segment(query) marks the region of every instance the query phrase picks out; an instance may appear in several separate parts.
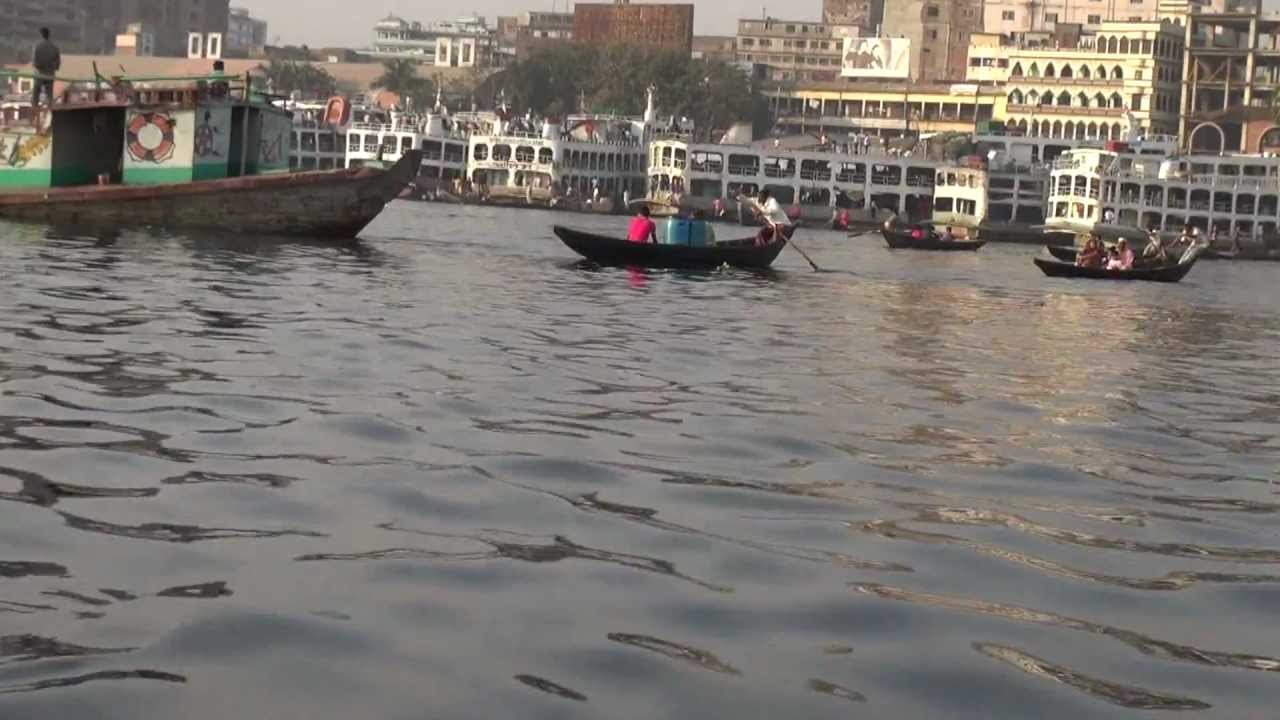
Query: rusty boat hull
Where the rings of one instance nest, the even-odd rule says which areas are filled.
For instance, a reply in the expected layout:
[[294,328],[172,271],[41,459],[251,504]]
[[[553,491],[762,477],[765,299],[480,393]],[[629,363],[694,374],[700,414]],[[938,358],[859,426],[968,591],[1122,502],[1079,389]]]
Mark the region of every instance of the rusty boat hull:
[[104,231],[140,227],[287,236],[335,240],[355,238],[415,178],[421,163],[421,151],[408,151],[388,169],[366,167],[313,172],[269,174],[173,184],[84,186],[23,191],[0,194],[0,220]]

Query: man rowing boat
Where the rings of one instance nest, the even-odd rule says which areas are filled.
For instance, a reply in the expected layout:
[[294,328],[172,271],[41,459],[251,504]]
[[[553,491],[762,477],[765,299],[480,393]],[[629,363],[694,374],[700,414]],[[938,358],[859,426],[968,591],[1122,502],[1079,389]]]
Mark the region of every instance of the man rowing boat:
[[783,239],[789,239],[794,229],[791,219],[776,199],[772,197],[767,189],[761,189],[756,199],[740,196],[739,201],[749,205],[765,224],[756,237],[756,245],[767,245],[780,236]]

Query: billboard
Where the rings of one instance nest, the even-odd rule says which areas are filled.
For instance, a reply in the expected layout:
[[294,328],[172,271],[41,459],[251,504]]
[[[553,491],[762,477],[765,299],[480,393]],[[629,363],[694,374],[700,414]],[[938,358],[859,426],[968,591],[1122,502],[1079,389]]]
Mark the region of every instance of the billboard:
[[844,40],[841,76],[846,77],[869,78],[895,78],[904,79],[909,76],[910,56],[910,38],[871,37],[859,38],[846,37]]

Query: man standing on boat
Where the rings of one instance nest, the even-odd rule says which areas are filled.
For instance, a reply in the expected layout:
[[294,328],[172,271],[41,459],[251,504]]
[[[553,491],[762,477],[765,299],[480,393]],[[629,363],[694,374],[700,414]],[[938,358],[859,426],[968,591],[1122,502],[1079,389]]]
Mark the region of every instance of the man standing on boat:
[[42,91],[47,93],[50,107],[54,98],[54,79],[61,65],[61,58],[59,49],[50,39],[50,31],[47,27],[43,27],[39,31],[42,39],[35,47],[33,53],[32,64],[38,77],[34,78],[32,105],[33,111],[40,106]]
[[[767,189],[761,189],[756,200],[745,198],[746,203],[758,214],[765,224],[757,236],[756,245],[766,245],[774,241],[779,235],[785,239],[789,239],[792,232],[792,220],[776,199],[772,197]],[[740,201],[745,200],[740,197]]]

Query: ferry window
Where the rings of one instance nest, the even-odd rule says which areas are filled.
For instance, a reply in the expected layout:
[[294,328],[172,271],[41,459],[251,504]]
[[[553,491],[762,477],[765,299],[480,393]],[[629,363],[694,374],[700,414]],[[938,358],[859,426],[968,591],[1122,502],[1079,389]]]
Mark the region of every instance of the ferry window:
[[865,182],[865,165],[861,163],[842,163],[837,176],[837,181],[845,183],[861,183]]
[[800,204],[826,206],[830,204],[831,196],[830,190],[825,188],[808,188],[800,190]]
[[791,158],[767,157],[764,164],[765,175],[768,177],[781,178],[793,177],[795,173],[795,167],[794,162]]
[[678,147],[674,153],[675,161],[674,166],[679,169],[685,169],[687,157],[687,151]]
[[444,159],[446,162],[461,163],[465,162],[465,146],[454,143],[446,143],[444,147]]
[[440,141],[423,140],[422,145],[425,159],[432,160],[440,160],[442,149]]
[[[876,164],[872,168],[872,184],[881,185],[897,185],[901,184],[902,178],[902,169],[898,166],[893,166]],[[930,172],[930,178],[932,178],[932,172]]]
[[518,146],[515,151],[515,158],[517,162],[526,163],[531,163],[534,161],[535,153],[534,149],[529,146]]
[[753,183],[729,183],[727,187],[727,196],[733,198],[739,195],[754,196],[758,195],[758,186]]
[[289,159],[289,169],[292,171],[298,169],[298,157],[292,154]]
[[358,152],[361,147],[361,136],[352,132],[349,136],[348,152]]
[[294,150],[298,149],[299,145],[299,132],[294,132],[290,134],[290,149]]
[[[335,140],[335,136],[331,133],[321,133],[318,138],[318,148],[320,152],[330,153],[335,152],[336,147],[344,144],[342,139]],[[341,136],[336,137],[341,138]]]
[[936,197],[934,200],[934,210],[937,212],[951,212],[953,209],[953,199],[946,197]]
[[718,153],[694,152],[692,155],[692,169],[696,171],[715,173],[719,173],[723,171],[723,156]]
[[512,148],[508,145],[500,144],[493,147],[493,159],[496,161],[510,161],[512,156]]
[[485,161],[488,157],[488,146],[483,144],[477,144],[474,148],[473,155],[475,160],[480,161]]
[[754,155],[740,155],[730,154],[728,160],[728,171],[730,175],[753,176],[759,174],[759,157]]
[[375,134],[364,135],[363,152],[372,154],[377,152],[379,148],[379,139]]
[[769,191],[770,195],[783,205],[789,205],[795,203],[795,191],[793,187],[782,185],[766,185],[765,189]]
[[400,143],[400,150],[401,154],[402,154],[412,149],[412,144],[413,140],[412,136],[402,136]]
[[662,148],[662,157],[660,165],[664,167],[670,167],[672,164],[673,148],[669,146]]
[[540,164],[549,165],[553,163],[553,151],[549,148],[541,148],[538,152],[538,161]]
[[954,172],[946,173],[946,185],[956,185],[957,183],[956,176]]
[[976,211],[976,201],[967,199],[958,199],[956,208],[957,212],[968,215],[974,215]]
[[586,153],[588,160],[587,165],[587,169],[592,170],[596,170],[600,169],[599,153],[590,152]]
[[717,198],[721,197],[721,187],[720,180],[691,179],[690,184],[690,192],[692,196],[703,198]]
[[330,170],[334,168],[335,162],[333,158],[320,158],[318,168],[321,170]]
[[301,168],[304,170],[315,170],[317,165],[317,159],[314,157],[303,157],[301,160]]
[[316,150],[317,140],[317,134],[313,132],[308,132],[301,135],[301,150],[309,152],[313,152]]

